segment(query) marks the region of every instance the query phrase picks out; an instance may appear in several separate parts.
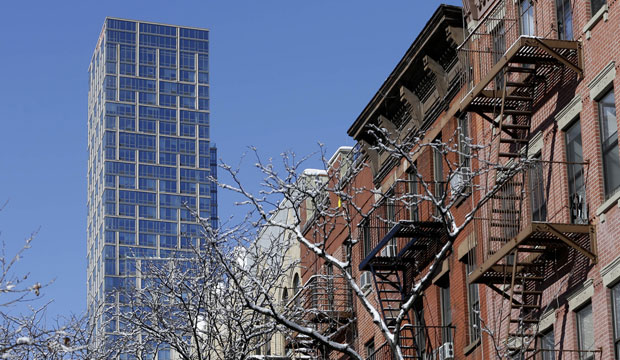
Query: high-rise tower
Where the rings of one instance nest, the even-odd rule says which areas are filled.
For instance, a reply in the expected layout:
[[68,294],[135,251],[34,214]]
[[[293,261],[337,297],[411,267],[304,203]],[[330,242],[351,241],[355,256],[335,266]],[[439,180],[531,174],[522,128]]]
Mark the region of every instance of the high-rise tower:
[[[141,285],[135,268],[142,259],[171,257],[191,247],[202,230],[186,206],[197,210],[201,217],[211,219],[212,226],[217,226],[217,188],[208,178],[216,175],[216,148],[210,145],[210,132],[208,50],[208,30],[136,21],[107,18],[97,43],[89,68],[88,125],[88,168],[87,281],[88,305],[91,315],[102,302],[115,303],[119,300],[105,295],[120,287]],[[104,331],[113,332],[118,325],[111,321]]]

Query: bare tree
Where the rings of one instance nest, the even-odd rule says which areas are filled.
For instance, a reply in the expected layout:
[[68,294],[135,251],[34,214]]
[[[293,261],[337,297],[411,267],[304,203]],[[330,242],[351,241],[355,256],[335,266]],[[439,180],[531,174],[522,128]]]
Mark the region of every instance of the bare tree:
[[13,254],[8,253],[4,242],[0,251],[0,359],[7,359],[102,359],[112,357],[117,354],[118,346],[109,348],[97,348],[93,346],[93,334],[86,315],[70,315],[50,320],[47,312],[49,304],[53,301],[44,299],[43,292],[52,282],[43,283],[32,279],[29,273],[20,273],[17,268],[19,261],[25,256],[36,236],[36,232],[27,237],[22,246]]
[[[375,139],[374,144],[366,147],[366,153],[374,152],[400,165],[408,166],[409,179],[398,178],[394,181],[393,188],[401,187],[408,190],[387,192],[358,180],[358,176],[370,166],[369,162],[353,161],[353,157],[361,158],[364,154],[352,154],[349,160],[343,159],[339,165],[330,164],[321,150],[322,170],[302,172],[306,159],[296,160],[294,154],[284,154],[282,164],[265,163],[257,156],[256,168],[264,175],[260,190],[253,191],[240,180],[239,170],[225,164],[220,166],[233,179],[231,184],[219,183],[220,188],[240,194],[244,199],[240,204],[247,207],[258,227],[275,227],[292,234],[294,239],[317,258],[328,272],[317,276],[332,285],[340,279],[362,307],[357,310],[367,312],[397,359],[403,359],[402,336],[403,323],[451,250],[455,239],[474,219],[475,215],[503,184],[528,166],[527,160],[506,165],[492,161],[491,146],[474,144],[458,130],[451,137],[429,142],[423,142],[424,133],[418,132],[416,136],[405,141],[386,129],[373,126],[368,129]],[[402,210],[427,208],[425,221],[439,224],[441,236],[436,239],[436,251],[407,286],[407,296],[389,320],[383,315],[374,298],[368,296],[351,270],[353,263],[353,249],[363,246],[361,225],[373,218],[389,228],[395,221],[394,214],[378,215],[378,208],[387,202]],[[315,303],[303,301],[292,301],[283,309],[281,300],[269,290],[274,278],[285,276],[286,269],[278,268],[280,262],[268,263],[264,252],[248,252],[249,262],[265,264],[271,277],[266,278],[244,268],[226,249],[233,244],[237,247],[248,247],[249,238],[235,236],[234,229],[227,232],[226,247],[222,247],[220,237],[222,232],[213,229],[203,220],[208,243],[248,308],[271,319],[289,330],[289,335],[311,340],[317,346],[341,352],[355,359],[362,359],[360,353],[347,340],[341,337],[342,329],[349,326],[353,319],[338,321],[330,327],[318,329],[309,322],[307,317],[325,315],[326,309]],[[429,153],[444,167],[443,178],[438,179],[429,174],[428,165],[417,165],[416,158]],[[330,245],[337,232],[345,232],[350,241],[345,243],[348,249],[335,251]],[[316,282],[309,281],[294,295],[293,300],[303,298],[305,292],[316,291]],[[278,211],[288,211],[294,214],[292,221],[277,221],[272,215]],[[455,208],[465,199],[472,204],[465,215],[455,216]],[[289,245],[283,237],[275,237],[267,248],[280,249]],[[248,283],[254,283],[253,291],[246,291]],[[411,222],[413,229],[422,222]],[[415,184],[417,190],[411,191],[411,184]]]
[[[125,352],[141,359],[158,354],[169,353],[171,357],[188,360],[217,359],[243,359],[263,345],[275,330],[275,323],[257,312],[249,311],[239,290],[230,284],[229,278],[202,239],[197,239],[196,245],[180,251],[166,259],[147,259],[137,260],[136,273],[139,280],[139,287],[118,290],[120,309],[118,314],[120,337],[133,339],[125,347]],[[246,271],[254,265],[245,263],[247,250],[228,248],[225,242],[229,234],[211,234],[215,236],[211,241],[218,242],[241,268]],[[252,293],[255,286],[251,279],[236,275],[235,279],[241,279],[245,292]],[[269,275],[257,272],[256,276],[265,277]]]

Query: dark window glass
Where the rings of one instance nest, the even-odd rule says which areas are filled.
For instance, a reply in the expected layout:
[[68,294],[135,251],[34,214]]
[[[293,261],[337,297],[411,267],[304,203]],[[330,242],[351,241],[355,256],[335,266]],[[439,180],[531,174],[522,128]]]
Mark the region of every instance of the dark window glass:
[[155,65],[156,63],[155,58],[156,60],[156,49],[152,48],[142,47],[140,47],[139,54],[139,63],[142,65]]
[[368,360],[375,360],[375,348],[374,339],[365,344],[366,358]]
[[136,50],[135,46],[127,45],[120,45],[120,62],[133,63],[135,63],[135,56]]
[[181,69],[195,70],[195,54],[193,53],[189,53],[181,52],[180,55],[180,65]]
[[371,238],[370,229],[370,225],[368,221],[365,221],[362,225],[362,240],[364,248],[364,257],[368,256],[372,250]]
[[147,66],[141,65],[139,68],[139,76],[144,77],[151,78],[155,78],[156,70],[156,68],[152,66]]
[[108,19],[107,22],[107,27],[111,29],[123,30],[130,31],[135,31],[136,29],[136,24],[137,23],[128,21],[113,19]]
[[199,72],[198,75],[198,83],[203,84],[208,84],[209,78],[208,73],[206,72]]
[[567,162],[569,193],[569,199],[571,222],[580,224],[587,223],[588,219],[588,215],[586,199],[583,160],[581,132],[580,120],[578,118],[566,131],[565,137],[566,139]]
[[[543,164],[541,161],[541,155],[539,154],[533,157],[534,162],[532,164],[529,170],[529,185],[531,197],[532,215],[532,221],[546,221],[547,212],[545,186],[545,182]],[[512,222],[516,223],[518,219],[514,218]]]
[[[180,100],[180,107],[188,109],[195,109],[195,98],[191,97],[185,97],[181,96],[179,100]],[[199,106],[199,109],[203,110],[207,110],[206,109],[200,108]],[[202,99],[201,99],[199,100],[204,100]]]
[[615,359],[620,360],[620,282],[611,289],[612,297],[613,324],[614,332],[614,337]]
[[598,104],[599,112],[599,117],[601,133],[601,142],[604,178],[605,198],[608,198],[616,192],[620,186],[620,161],[618,145],[618,133],[614,93],[612,89],[600,99]]
[[[469,319],[469,343],[473,343],[479,339],[481,335],[480,310],[480,301],[479,297],[478,284],[470,283],[468,285],[468,289]],[[466,273],[468,276],[477,268],[476,250],[474,247],[468,254],[466,266]]]
[[594,16],[607,2],[606,0],[591,0],[591,16]]
[[[503,19],[499,20],[491,35],[492,35],[493,62],[494,64],[498,62],[504,54],[506,50],[506,32],[505,23]],[[504,79],[504,71],[499,71],[494,80],[495,82],[495,89],[500,89],[503,87]]]
[[556,0],[556,4],[558,27],[558,35],[559,39],[566,40],[573,40],[573,30],[572,9],[570,0]]
[[201,71],[208,71],[208,55],[206,54],[199,54],[198,57],[198,70]]
[[160,79],[167,80],[176,80],[176,69],[160,68]]
[[128,75],[135,76],[135,66],[136,65],[132,64],[121,63],[120,66],[119,73],[122,75]]
[[177,103],[176,98],[177,100],[177,97],[173,95],[168,95],[160,94],[159,105],[162,106],[168,106],[175,107]]
[[139,92],[139,103],[144,104],[156,105],[156,94],[152,93]]
[[147,33],[162,35],[171,36],[176,36],[176,27],[169,26],[163,25],[143,23],[140,23],[140,32]]
[[195,82],[195,72],[191,70],[181,70],[180,73],[180,81],[189,82]]
[[172,68],[176,67],[176,51],[162,50],[160,50],[159,58],[160,60],[160,66],[167,67],[172,67]]
[[453,342],[451,329],[452,323],[451,301],[450,296],[450,290],[448,281],[447,280],[443,287],[440,287],[441,313],[442,318],[441,319],[443,328],[442,331],[442,342]]

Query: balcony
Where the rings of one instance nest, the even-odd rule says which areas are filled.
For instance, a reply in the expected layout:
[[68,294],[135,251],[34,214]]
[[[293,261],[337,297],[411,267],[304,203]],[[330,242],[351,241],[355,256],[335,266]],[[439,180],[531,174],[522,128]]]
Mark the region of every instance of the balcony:
[[[452,340],[454,339],[455,327],[451,326],[427,326],[405,325],[400,333],[404,333],[409,329],[408,333],[413,333],[413,339],[405,337],[401,337],[401,350],[404,359],[421,360],[437,360],[450,357],[440,357],[440,352],[444,354],[452,354],[452,358],[454,358],[455,349]],[[392,349],[386,341],[382,345],[366,358],[368,360],[394,360]],[[416,345],[421,343],[421,346]]]
[[323,333],[334,330],[339,327],[346,324],[353,317],[353,300],[350,285],[343,275],[327,274],[317,274],[310,277],[304,286],[288,304],[289,310],[300,314],[303,323],[314,328]]
[[[545,267],[542,272],[534,274],[532,270],[535,266],[556,259],[558,254],[574,251],[596,262],[596,242],[594,226],[589,223],[587,197],[588,163],[551,162],[547,161],[532,161],[524,165],[524,169],[507,180],[484,206],[480,214],[479,222],[483,235],[478,254],[482,254],[482,264],[469,275],[469,282],[491,284],[510,283],[512,273],[522,273],[544,281],[552,273]],[[515,251],[520,252],[515,261]]]
[[[358,269],[363,271],[392,267],[402,270],[411,270],[418,271],[425,267],[447,239],[445,235],[443,224],[435,217],[436,209],[430,201],[424,201],[420,195],[422,191],[421,186],[416,180],[397,180],[395,184],[388,190],[361,226],[360,233],[362,244],[360,248],[362,260]],[[446,190],[446,183],[428,182],[431,190],[437,194],[443,194]]]
[[[506,109],[519,106],[526,102],[536,102],[561,79],[565,68],[572,70],[578,76],[582,76],[582,64],[581,49],[578,41],[553,39],[548,37],[554,33],[539,27],[539,19],[546,15],[543,11],[534,11],[534,2],[502,0],[496,3],[479,22],[458,48],[459,58],[464,67],[462,82],[463,91],[459,110],[477,112],[491,122],[496,118],[482,115],[493,112],[497,115],[504,103]],[[527,89],[510,86],[513,83],[528,83]]]

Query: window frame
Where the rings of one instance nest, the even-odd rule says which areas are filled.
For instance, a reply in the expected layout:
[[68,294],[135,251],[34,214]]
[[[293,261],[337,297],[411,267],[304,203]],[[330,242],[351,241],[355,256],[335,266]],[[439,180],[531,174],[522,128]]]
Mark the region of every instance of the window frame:
[[[603,183],[604,199],[607,200],[620,190],[620,178],[616,179],[617,183],[611,188],[610,180],[614,177],[610,175],[611,164],[607,162],[611,159],[607,155],[615,156],[613,160],[620,165],[620,150],[618,146],[618,133],[617,114],[615,104],[615,97],[614,88],[612,87],[596,100],[600,135],[600,141],[601,161],[603,168]],[[606,104],[613,105],[614,118],[612,123],[609,117],[605,115]],[[615,128],[615,133],[611,134],[604,138],[605,130],[611,123]],[[610,95],[613,101],[609,103],[605,101]],[[620,166],[616,171],[620,172]]]
[[616,360],[620,360],[620,282],[618,282],[610,287],[610,295],[612,311],[613,346]]
[[[578,116],[563,130],[566,155],[567,167],[568,197],[571,223],[576,224],[580,224],[587,223],[588,219],[588,212],[585,189],[585,173],[583,165],[583,152],[582,133],[580,117]],[[579,153],[572,150],[580,150]],[[583,199],[577,197],[581,195]]]
[[[570,0],[555,0],[556,12],[556,18],[558,35],[558,39],[563,40],[573,40],[574,36],[573,25],[573,13],[572,8],[570,5]],[[567,26],[567,19],[570,19],[570,26]]]
[[[540,333],[539,337],[540,347],[541,350],[550,350],[548,351],[541,351],[540,360],[555,360],[556,356],[555,355],[555,337],[554,328],[550,327],[549,329],[546,329]],[[545,347],[545,339],[549,340],[549,337],[552,342],[552,348]]]
[[[480,314],[480,300],[478,284],[466,282],[467,288],[468,330],[469,344],[473,344],[481,339],[481,327],[480,317],[474,312],[476,311]],[[467,277],[477,268],[476,247],[473,247],[468,253],[465,265],[465,271]],[[475,311],[472,311],[475,307]]]
[[369,360],[375,360],[375,354],[377,349],[375,347],[374,337],[368,341],[364,344],[364,348],[366,353],[366,359]]
[[[584,349],[585,344],[581,343],[584,341],[583,333],[588,333],[592,334],[592,341],[594,346],[593,325],[592,321],[593,311],[592,304],[593,303],[589,302],[575,311],[576,330],[577,340],[577,344],[578,350],[583,351],[590,351],[594,349]],[[590,323],[592,327],[591,329],[585,329],[586,331],[582,328],[582,323],[581,318],[584,314],[582,313],[589,308]],[[580,360],[594,360],[594,355],[593,353],[585,357],[583,354],[580,354]]]
[[[519,0],[517,3],[518,7],[519,21],[519,31],[520,35],[533,36],[536,34],[536,26],[535,11],[535,7],[532,0]],[[526,21],[528,22],[526,27]],[[527,3],[528,5],[523,5]]]

